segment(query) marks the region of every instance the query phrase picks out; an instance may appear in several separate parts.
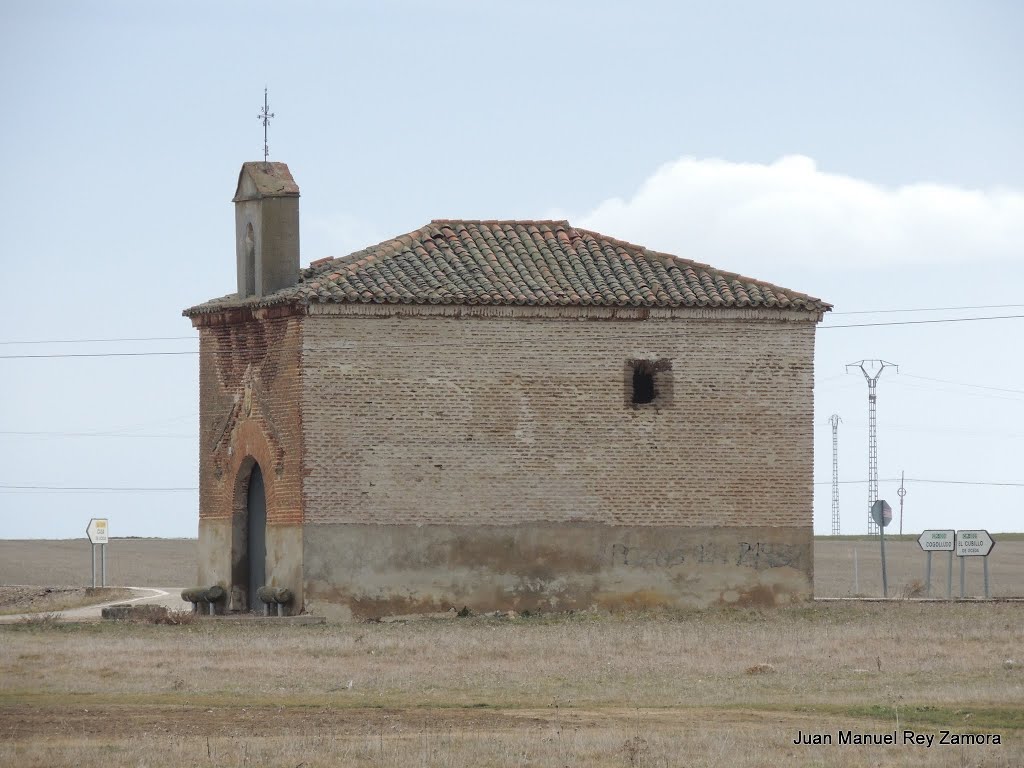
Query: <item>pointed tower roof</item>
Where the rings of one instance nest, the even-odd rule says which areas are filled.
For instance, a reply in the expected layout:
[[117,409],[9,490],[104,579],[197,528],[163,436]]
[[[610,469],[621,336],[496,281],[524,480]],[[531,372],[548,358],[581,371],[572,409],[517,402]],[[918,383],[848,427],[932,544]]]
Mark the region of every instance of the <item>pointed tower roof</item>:
[[240,202],[248,200],[272,197],[299,197],[299,188],[293,178],[287,165],[281,162],[270,162],[255,161],[244,163],[241,169],[233,202]]

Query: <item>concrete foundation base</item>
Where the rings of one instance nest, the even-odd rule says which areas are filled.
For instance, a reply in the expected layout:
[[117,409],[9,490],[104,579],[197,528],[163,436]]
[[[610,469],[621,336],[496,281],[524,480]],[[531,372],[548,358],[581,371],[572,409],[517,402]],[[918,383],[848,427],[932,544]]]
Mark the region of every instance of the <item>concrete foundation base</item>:
[[[248,593],[248,565],[245,559],[246,532],[239,517],[234,520],[227,519],[199,520],[199,561],[197,584],[202,586],[221,585],[229,594],[223,609],[228,612],[262,611],[264,606]],[[286,587],[292,591],[295,599],[285,607],[289,614],[297,612],[302,608],[302,591],[303,531],[301,525],[268,525],[266,529],[266,542],[267,552],[264,572],[267,586]]]
[[433,613],[466,607],[475,612],[502,610],[561,611],[591,608],[620,609],[706,607],[712,605],[774,605],[813,598],[812,531],[808,528],[717,528],[639,527],[574,524],[526,524],[518,526],[359,525],[323,524],[303,527],[304,594],[306,611],[334,618],[377,618],[394,614]]

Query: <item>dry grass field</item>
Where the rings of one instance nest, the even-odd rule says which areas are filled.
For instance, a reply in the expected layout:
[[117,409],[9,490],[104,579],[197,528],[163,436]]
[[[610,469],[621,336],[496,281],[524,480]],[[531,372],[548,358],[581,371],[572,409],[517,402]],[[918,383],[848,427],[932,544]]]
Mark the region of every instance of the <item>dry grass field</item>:
[[[718,611],[658,616],[570,615],[513,619],[479,618],[340,625],[238,625],[207,619],[188,626],[29,623],[0,627],[0,764],[24,766],[348,766],[767,766],[771,765],[1018,766],[1024,763],[1024,678],[1021,604],[829,603],[775,610]],[[798,732],[836,735],[841,731],[900,735],[896,746],[796,746]],[[903,730],[938,736],[943,731],[1000,734],[1000,745],[903,746]]]
[[[643,615],[576,614],[300,626],[278,623],[241,624],[206,619],[179,626],[39,621],[0,626],[0,765],[25,766],[302,766],[626,766],[996,766],[1024,766],[1024,603],[924,603],[900,600],[887,603],[829,602],[771,610],[725,610]],[[188,584],[192,566],[175,571],[196,543],[121,539],[111,544],[111,574],[116,556],[121,558],[126,582]],[[837,597],[853,594],[850,547],[857,546],[861,593],[872,593],[870,551],[878,541],[822,540],[816,548],[816,587]],[[1024,542],[1003,537],[993,561],[993,581],[1007,594],[1024,594]],[[893,541],[890,568],[895,591],[923,577],[924,555]],[[33,564],[18,577],[7,558],[10,542],[0,544],[0,582],[45,579],[51,542],[34,543]],[[1000,744],[904,745],[904,730],[924,735],[998,733]],[[839,733],[897,735],[896,745],[839,745]],[[832,736],[832,745],[794,745],[799,733]],[[88,546],[74,541],[83,560],[88,578]],[[936,584],[946,574],[936,558]],[[80,579],[80,572],[64,571],[64,580]],[[979,567],[969,577],[980,591]],[[136,542],[147,554],[131,554]]]

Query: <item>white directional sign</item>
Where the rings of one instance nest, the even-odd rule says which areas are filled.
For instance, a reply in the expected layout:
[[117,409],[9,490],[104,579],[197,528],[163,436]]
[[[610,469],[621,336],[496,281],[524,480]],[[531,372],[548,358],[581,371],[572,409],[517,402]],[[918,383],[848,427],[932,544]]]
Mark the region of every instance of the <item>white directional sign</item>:
[[98,519],[94,518],[90,520],[86,532],[91,544],[108,544],[108,519]]
[[923,551],[954,551],[955,530],[925,530],[918,539],[918,542]]
[[955,552],[958,557],[973,556],[987,556],[994,546],[994,542],[986,530],[961,530],[956,532],[956,545]]

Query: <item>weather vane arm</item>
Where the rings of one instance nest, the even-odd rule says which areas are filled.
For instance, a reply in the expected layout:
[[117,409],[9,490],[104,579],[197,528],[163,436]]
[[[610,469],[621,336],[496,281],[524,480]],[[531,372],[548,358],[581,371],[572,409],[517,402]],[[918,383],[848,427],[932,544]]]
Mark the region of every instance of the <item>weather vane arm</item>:
[[269,111],[268,96],[268,90],[265,86],[264,93],[264,104],[259,115],[257,117],[262,122],[264,130],[264,161],[267,162],[269,156],[268,133],[268,126],[271,119],[275,117],[274,113]]

